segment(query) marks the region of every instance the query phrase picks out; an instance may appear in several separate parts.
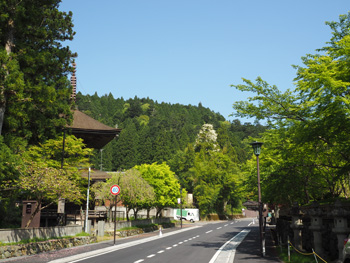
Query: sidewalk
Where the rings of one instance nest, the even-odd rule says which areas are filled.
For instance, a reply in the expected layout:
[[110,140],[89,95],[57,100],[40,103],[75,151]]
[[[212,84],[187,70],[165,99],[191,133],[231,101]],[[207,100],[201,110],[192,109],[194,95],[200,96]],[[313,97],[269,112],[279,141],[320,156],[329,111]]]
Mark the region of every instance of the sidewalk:
[[273,239],[271,233],[270,227],[268,224],[266,227],[266,253],[265,257],[260,257],[260,252],[259,227],[254,227],[237,248],[236,251],[233,263],[254,263],[283,262],[278,259],[276,247],[274,245]]

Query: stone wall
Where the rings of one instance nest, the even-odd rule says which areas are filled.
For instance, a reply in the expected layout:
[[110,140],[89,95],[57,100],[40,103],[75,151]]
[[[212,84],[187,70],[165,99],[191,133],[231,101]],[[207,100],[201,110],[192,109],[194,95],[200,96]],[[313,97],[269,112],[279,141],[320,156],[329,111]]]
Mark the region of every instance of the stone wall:
[[6,243],[13,242],[18,242],[22,240],[28,239],[39,238],[46,238],[70,236],[74,236],[77,234],[82,232],[82,226],[78,225],[71,225],[69,226],[46,227],[37,228],[19,229],[0,229],[0,242]]
[[0,253],[1,259],[12,258],[10,257],[26,256],[55,250],[88,244],[96,242],[96,237],[72,237],[74,238],[61,239],[49,240],[41,242],[32,243],[16,245],[6,246],[0,246]]

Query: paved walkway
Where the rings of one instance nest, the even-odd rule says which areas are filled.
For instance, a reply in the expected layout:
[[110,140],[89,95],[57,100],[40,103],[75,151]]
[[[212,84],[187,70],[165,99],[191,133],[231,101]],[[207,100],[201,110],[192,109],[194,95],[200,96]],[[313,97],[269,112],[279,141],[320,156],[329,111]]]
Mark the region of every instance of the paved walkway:
[[252,229],[236,249],[235,255],[233,263],[254,263],[283,262],[278,259],[276,247],[274,245],[273,239],[271,233],[270,226],[267,226],[266,231],[266,252],[265,257],[260,257],[259,234],[259,226],[251,228]]

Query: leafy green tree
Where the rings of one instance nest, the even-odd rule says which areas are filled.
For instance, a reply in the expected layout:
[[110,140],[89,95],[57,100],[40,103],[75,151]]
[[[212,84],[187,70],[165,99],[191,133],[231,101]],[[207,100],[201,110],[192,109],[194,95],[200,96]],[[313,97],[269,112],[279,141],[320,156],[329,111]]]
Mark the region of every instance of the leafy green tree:
[[[67,135],[64,140],[63,137],[58,137],[55,139],[50,139],[45,142],[38,145],[33,145],[28,149],[27,154],[31,160],[39,162],[44,160],[49,167],[69,169],[77,170],[79,168],[85,168],[90,166],[89,161],[89,156],[92,152],[93,149],[86,148],[82,138],[77,138],[72,135]],[[63,142],[64,144],[64,157],[63,154]],[[63,162],[63,168],[62,165],[62,160]]]
[[92,187],[92,191],[95,195],[95,198],[103,201],[110,200],[112,197],[110,191],[110,187],[115,184],[118,184],[121,188],[120,196],[120,200],[127,209],[126,216],[129,221],[129,211],[132,210],[134,211],[134,218],[137,219],[137,214],[140,209],[147,209],[152,207],[154,200],[155,196],[153,188],[143,179],[138,171],[133,169],[131,169],[124,172],[109,173],[113,176],[104,182],[95,183]]
[[[63,198],[70,201],[79,203],[83,196],[77,183],[73,172],[69,170],[60,169],[52,167],[48,167],[45,163],[33,162],[25,162],[25,165],[20,167],[19,171],[20,175],[16,185],[22,189],[29,200],[33,199],[38,202],[38,206],[33,212],[25,227],[29,227],[30,223],[37,213],[55,203],[57,203],[60,198]],[[44,200],[47,204],[43,205]]]
[[212,125],[204,124],[198,135],[196,145],[196,152],[193,167],[189,169],[192,174],[194,190],[194,197],[200,210],[201,215],[204,216],[210,213],[217,213],[223,215],[226,211],[226,207],[228,203],[236,205],[237,201],[239,198],[239,179],[240,173],[236,163],[226,154],[221,150],[217,142],[217,134]]
[[162,210],[166,207],[175,207],[177,203],[177,200],[180,196],[180,185],[174,173],[171,171],[169,166],[165,163],[159,164],[154,163],[152,164],[144,164],[133,167],[140,172],[142,177],[154,188],[155,195],[155,199],[154,206],[156,207],[157,211],[156,217],[160,217]]
[[[137,214],[139,210],[144,209],[148,209],[154,206],[155,194],[153,187],[149,185],[149,184],[146,180],[142,178],[140,172],[134,169],[130,169],[123,173],[119,173],[120,179],[118,179],[119,183],[123,190],[120,195],[123,203],[127,210],[133,209],[134,213],[134,218],[137,219]],[[108,181],[111,183],[117,181],[113,177]],[[128,212],[127,217],[128,219]],[[149,219],[149,213],[148,216]]]
[[[233,105],[237,115],[267,120],[271,130],[264,134],[267,150],[269,158],[280,157],[281,162],[269,162],[269,166],[262,177],[266,178],[267,190],[274,190],[276,195],[280,197],[278,201],[291,202],[291,198],[304,203],[314,200],[344,196],[349,197],[349,187],[348,178],[350,170],[349,141],[350,124],[349,115],[349,57],[350,41],[349,30],[350,22],[349,15],[341,15],[339,22],[327,22],[333,31],[332,38],[326,47],[319,49],[320,53],[313,55],[308,55],[302,58],[303,66],[295,66],[297,73],[295,90],[282,92],[275,86],[271,86],[260,78],[253,82],[245,79],[245,85],[234,85],[238,90],[256,92],[257,96],[250,98],[248,102],[238,102]],[[283,189],[290,189],[289,194],[290,198],[282,198]],[[300,183],[301,187],[297,191],[295,188],[296,182]],[[291,189],[295,190],[295,195]],[[276,186],[283,182],[279,187]]]
[[19,174],[16,168],[21,162],[21,158],[18,157],[3,141],[2,135],[0,138],[0,228],[14,227],[13,228],[21,226],[21,212],[20,208],[16,205],[16,201],[19,200],[20,192],[18,188],[14,186],[14,181],[18,180]]
[[1,65],[0,76],[0,134],[4,136],[6,143],[10,144],[16,137],[23,138],[31,143],[41,142],[56,135],[70,118],[70,100],[71,90],[67,75],[71,70],[70,64],[74,55],[67,46],[63,46],[64,41],[73,39],[73,33],[72,13],[66,13],[58,10],[60,0],[40,0],[36,1],[22,0],[11,0],[7,1],[1,0],[0,5],[0,61]]
[[58,202],[59,198],[63,198],[73,202],[79,203],[83,196],[82,192],[83,190],[84,182],[78,170],[79,167],[85,167],[89,166],[88,160],[88,156],[91,152],[91,149],[85,147],[81,139],[78,139],[73,136],[67,136],[65,146],[65,155],[62,167],[62,148],[63,138],[51,139],[47,141],[39,146],[33,146],[23,153],[22,152],[23,163],[18,164],[17,169],[19,175],[18,179],[12,181],[12,186],[18,189],[21,189],[25,198],[33,199],[38,201],[38,208],[34,210],[26,227],[28,227],[34,217],[37,213],[53,204]]
[[195,152],[194,148],[192,144],[189,144],[183,151],[179,151],[167,162],[172,171],[176,174],[179,180],[181,187],[185,188],[189,193],[193,193],[194,191],[194,186],[193,181],[194,181],[191,171],[190,173],[190,169],[194,166]]

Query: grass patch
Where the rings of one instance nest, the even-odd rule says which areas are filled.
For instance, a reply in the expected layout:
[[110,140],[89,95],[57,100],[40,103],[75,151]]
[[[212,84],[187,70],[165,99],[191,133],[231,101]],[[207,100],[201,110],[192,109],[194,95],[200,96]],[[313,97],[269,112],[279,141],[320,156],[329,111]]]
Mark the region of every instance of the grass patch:
[[[315,263],[315,257],[313,254],[309,255],[303,255],[292,249],[291,248],[290,255],[290,259],[289,261],[288,254],[288,249],[286,248],[282,248],[282,252],[280,247],[278,247],[279,257],[283,262],[289,263]],[[322,262],[318,257],[318,262]],[[311,253],[306,253],[309,254]]]
[[83,236],[90,236],[90,234],[83,231],[84,232],[79,233],[75,235],[76,237]]
[[118,229],[118,231],[133,230],[141,228],[137,226],[133,226],[131,227],[125,227]]

